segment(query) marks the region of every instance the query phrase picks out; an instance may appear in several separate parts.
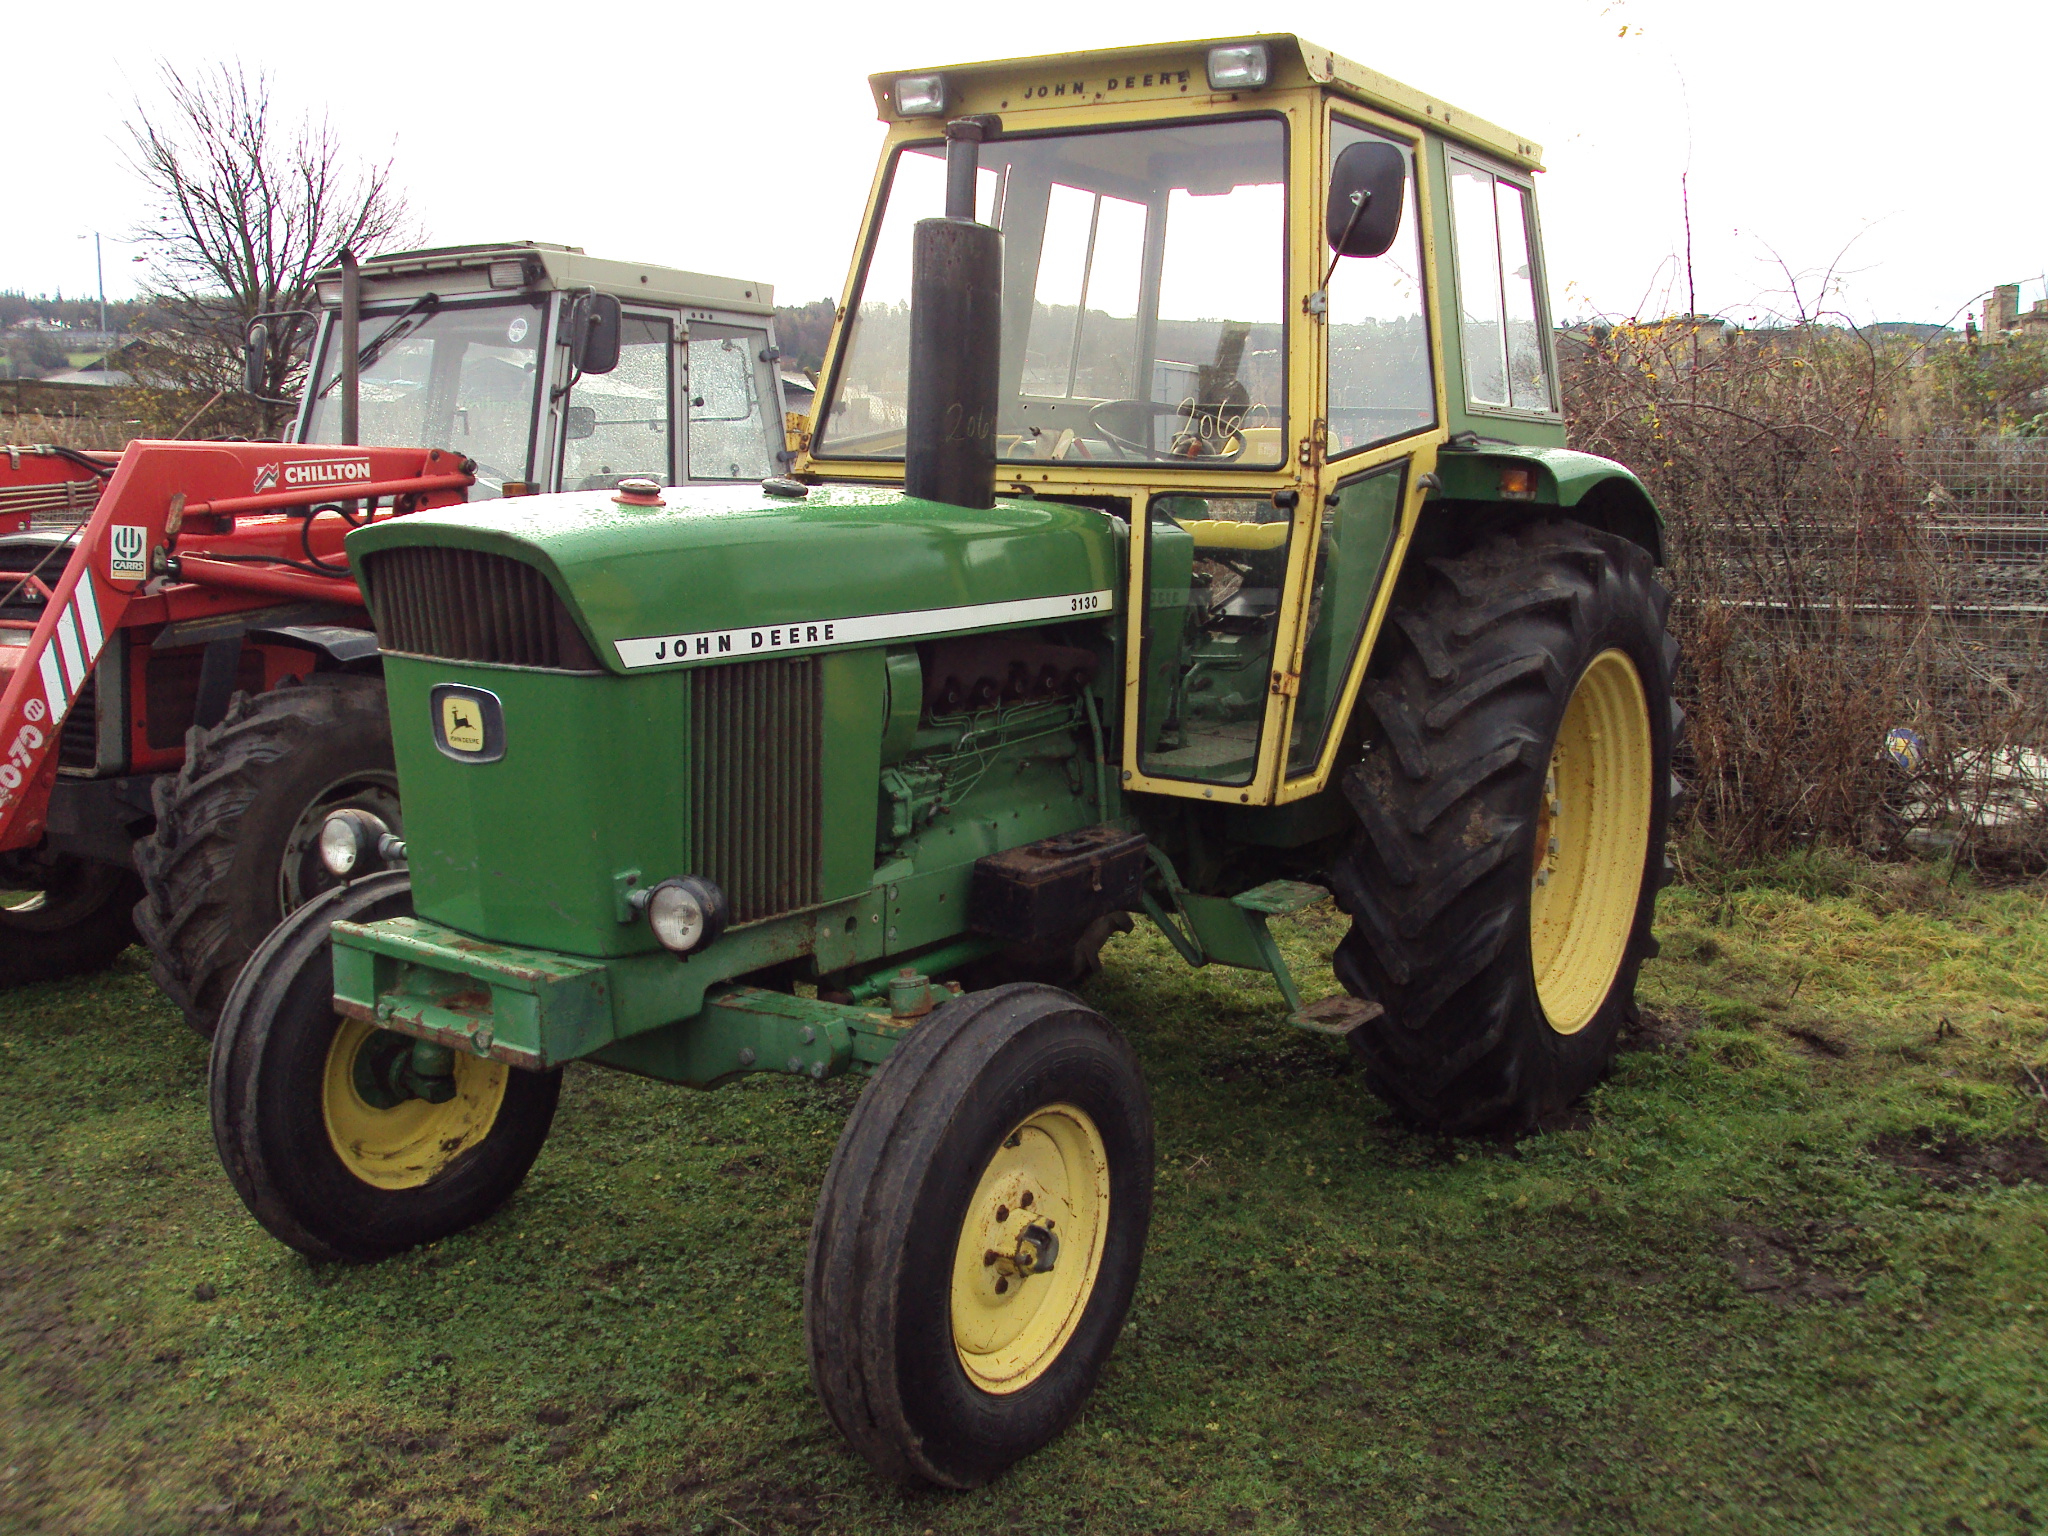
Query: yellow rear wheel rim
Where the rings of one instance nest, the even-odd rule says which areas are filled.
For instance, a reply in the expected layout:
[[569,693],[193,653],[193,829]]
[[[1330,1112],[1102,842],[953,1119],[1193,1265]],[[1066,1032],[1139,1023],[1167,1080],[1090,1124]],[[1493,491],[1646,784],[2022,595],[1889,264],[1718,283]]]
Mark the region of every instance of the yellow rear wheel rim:
[[1596,656],[1580,678],[1569,701],[1550,760],[1539,813],[1532,879],[1530,945],[1539,1001],[1552,1030],[1573,1035],[1590,1023],[1613,986],[1632,932],[1648,848],[1652,798],[1653,755],[1647,698],[1635,665],[1623,652],[1611,648]]
[[973,1385],[1000,1396],[1022,1390],[1050,1369],[1080,1323],[1099,1276],[1109,1208],[1109,1161],[1102,1135],[1087,1112],[1065,1103],[1038,1109],[1010,1131],[984,1169],[962,1222],[953,1266],[950,1313],[955,1353]]
[[329,1048],[323,1084],[323,1116],[331,1145],[350,1174],[383,1191],[415,1188],[426,1184],[489,1134],[503,1103],[510,1070],[504,1063],[459,1054],[452,1063],[456,1095],[442,1104],[414,1097],[382,1108],[364,1099],[357,1083],[356,1058],[377,1037],[389,1034],[365,1022],[343,1019]]

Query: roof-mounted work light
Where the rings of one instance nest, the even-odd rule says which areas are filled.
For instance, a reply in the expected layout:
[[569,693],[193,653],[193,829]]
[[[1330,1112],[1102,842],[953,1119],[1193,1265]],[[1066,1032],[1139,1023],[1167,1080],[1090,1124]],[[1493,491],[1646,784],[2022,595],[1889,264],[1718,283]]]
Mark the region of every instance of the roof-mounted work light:
[[1216,91],[1255,90],[1268,86],[1271,76],[1271,55],[1266,43],[1244,43],[1213,47],[1207,53],[1207,76],[1210,89]]
[[949,93],[944,75],[914,75],[900,77],[894,82],[893,95],[896,111],[900,116],[933,116],[945,113],[949,105]]

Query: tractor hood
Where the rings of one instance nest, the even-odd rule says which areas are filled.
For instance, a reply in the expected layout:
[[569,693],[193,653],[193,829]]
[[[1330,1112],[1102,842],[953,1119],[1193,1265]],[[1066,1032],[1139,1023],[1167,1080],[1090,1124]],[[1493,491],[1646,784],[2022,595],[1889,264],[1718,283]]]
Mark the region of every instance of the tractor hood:
[[[670,488],[659,506],[629,506],[607,491],[497,501],[389,519],[351,534],[346,545],[384,635],[394,583],[379,573],[385,557],[402,550],[463,550],[501,556],[544,574],[605,671],[635,673],[790,651],[821,651],[1106,613],[1117,605],[1119,523],[1101,512],[1025,499],[974,510],[907,497],[898,488],[814,485],[803,499],[779,497],[752,486]],[[481,603],[472,575],[434,580],[429,601],[460,607]]]

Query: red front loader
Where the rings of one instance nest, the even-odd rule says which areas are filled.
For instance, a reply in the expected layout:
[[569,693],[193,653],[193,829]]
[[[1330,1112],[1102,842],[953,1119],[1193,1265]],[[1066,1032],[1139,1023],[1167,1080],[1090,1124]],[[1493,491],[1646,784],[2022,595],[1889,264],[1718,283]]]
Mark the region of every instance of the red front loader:
[[357,804],[400,824],[376,643],[340,544],[360,522],[466,500],[472,465],[443,450],[259,443],[209,444],[135,441],[118,457],[56,449],[6,449],[0,463],[0,986],[102,966],[140,934],[155,953],[154,973],[198,1028],[208,1029],[247,952],[284,914],[329,883],[312,841],[331,810]]

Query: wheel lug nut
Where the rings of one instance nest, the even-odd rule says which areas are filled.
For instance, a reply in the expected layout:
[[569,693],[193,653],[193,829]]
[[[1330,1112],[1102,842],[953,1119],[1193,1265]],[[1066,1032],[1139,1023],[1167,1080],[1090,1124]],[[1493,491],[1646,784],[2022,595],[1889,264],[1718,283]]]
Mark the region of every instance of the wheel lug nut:
[[1019,1202],[1020,1207],[1025,1208],[1029,1208],[1033,1205],[1034,1195],[1028,1190],[1021,1195]]
[[998,1255],[994,1249],[985,1250],[983,1261],[984,1267],[992,1266],[998,1260]]
[[1007,1205],[998,1205],[996,1212],[996,1220],[1000,1223],[1006,1222],[1010,1213]]
[[994,1288],[996,1293],[1000,1295],[1006,1293],[1008,1288],[1008,1279],[999,1277],[996,1281]]

